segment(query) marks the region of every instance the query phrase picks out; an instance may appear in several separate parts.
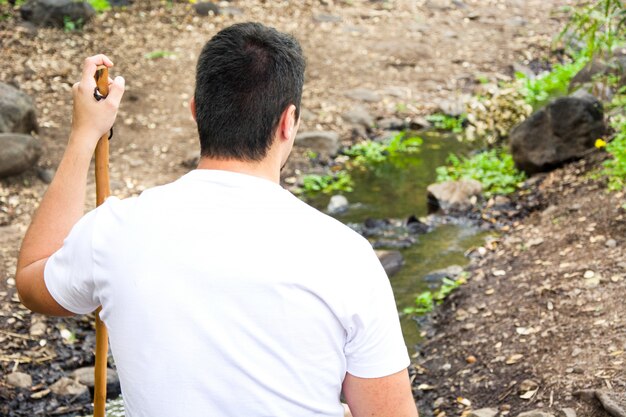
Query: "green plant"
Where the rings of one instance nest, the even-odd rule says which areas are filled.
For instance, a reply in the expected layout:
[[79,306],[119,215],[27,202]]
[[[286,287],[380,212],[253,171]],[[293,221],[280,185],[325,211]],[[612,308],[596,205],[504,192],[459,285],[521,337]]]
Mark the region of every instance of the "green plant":
[[617,191],[626,188],[626,116],[622,115],[618,115],[613,118],[611,125],[616,132],[613,140],[606,144],[606,151],[613,157],[604,162],[602,173],[607,176],[609,189]]
[[423,141],[420,137],[412,136],[407,137],[404,133],[400,133],[385,141],[381,142],[369,140],[358,143],[343,151],[344,154],[352,158],[352,163],[356,166],[366,167],[379,164],[385,161],[393,158],[401,154],[413,153],[418,152]]
[[158,51],[153,51],[145,54],[143,58],[150,59],[154,59],[163,58],[167,57],[174,56],[173,52],[168,51],[164,50],[156,50]]
[[349,173],[342,170],[329,175],[314,175],[316,174],[305,175],[302,179],[303,183],[302,188],[298,191],[310,194],[319,193],[329,194],[337,191],[346,192],[353,192],[353,182]]
[[99,13],[105,11],[110,10],[111,7],[108,0],[88,0],[88,2],[95,10],[95,11]]
[[72,20],[69,16],[65,16],[63,17],[64,25],[64,31],[67,32],[73,32],[82,29],[84,23],[82,18],[77,19],[76,21]]
[[465,114],[457,117],[451,116],[441,113],[436,113],[426,117],[427,120],[432,123],[435,128],[439,130],[450,131],[454,133],[463,133],[464,124],[467,119],[467,115]]
[[460,286],[466,282],[466,277],[463,273],[458,279],[454,280],[447,277],[443,278],[442,283],[439,289],[435,291],[424,291],[417,296],[415,300],[415,306],[406,308],[402,311],[406,314],[412,314],[423,315],[432,311],[435,305],[440,305],[445,299],[445,298]]
[[572,62],[563,64],[555,64],[551,71],[541,74],[534,78],[530,78],[525,74],[519,72],[515,74],[516,78],[521,85],[520,90],[525,99],[533,108],[537,108],[544,104],[554,97],[565,95],[569,92],[569,86],[572,79],[589,62],[590,58],[583,54],[579,54]]
[[558,39],[562,39],[567,36],[573,36],[584,43],[581,53],[588,58],[592,58],[599,53],[606,53],[611,54],[613,50],[618,44],[623,43],[623,33],[620,33],[626,22],[626,12],[622,0],[598,0],[589,2],[586,6],[582,7],[572,8],[573,12],[567,24],[559,35]]
[[482,183],[485,196],[489,197],[495,194],[508,194],[514,192],[518,186],[525,178],[525,174],[517,169],[514,164],[511,154],[502,149],[494,149],[492,150],[483,152],[470,157],[464,157],[460,158],[453,154],[448,157],[448,165],[436,169],[438,182],[462,179],[474,179]]

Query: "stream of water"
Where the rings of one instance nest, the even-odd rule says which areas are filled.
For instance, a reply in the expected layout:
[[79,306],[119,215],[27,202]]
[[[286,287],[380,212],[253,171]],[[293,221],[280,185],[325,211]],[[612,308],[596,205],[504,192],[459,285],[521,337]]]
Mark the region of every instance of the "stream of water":
[[[460,155],[466,154],[472,149],[466,144],[460,142],[455,136],[430,133],[419,135],[425,140],[419,152],[405,156],[401,160],[383,164],[373,169],[360,172],[352,172],[354,183],[354,192],[345,194],[350,203],[350,210],[335,217],[345,223],[362,223],[366,218],[383,219],[405,219],[412,215],[419,217],[427,215],[427,186],[436,181],[436,168],[445,164],[449,153]],[[423,278],[430,273],[454,265],[464,266],[468,263],[464,254],[469,248],[481,245],[484,241],[486,233],[466,224],[457,225],[447,224],[436,227],[433,231],[419,236],[416,244],[406,249],[401,250],[405,261],[403,268],[395,275],[391,277],[391,281],[399,311],[414,305],[414,299],[420,293],[439,283],[427,282]],[[420,341],[420,333],[418,325],[412,317],[402,316],[401,321],[407,345],[411,351]],[[321,210],[325,210],[331,196],[319,195],[308,202]]]

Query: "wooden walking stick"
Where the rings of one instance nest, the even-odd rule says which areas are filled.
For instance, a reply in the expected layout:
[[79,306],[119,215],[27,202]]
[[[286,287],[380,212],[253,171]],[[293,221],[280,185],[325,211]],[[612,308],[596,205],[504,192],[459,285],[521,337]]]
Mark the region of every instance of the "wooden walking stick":
[[[101,307],[96,310],[96,339],[95,362],[94,399],[94,417],[105,417],[105,411],[107,380],[108,333],[105,325],[101,320],[99,315]],[[108,164],[109,166],[109,143],[110,135],[108,132],[100,138],[95,151],[96,205],[101,205],[110,194],[109,175]],[[106,98],[109,92],[108,79],[108,68],[105,66],[99,66],[95,75],[97,90],[94,94],[98,100],[98,93],[101,98]]]

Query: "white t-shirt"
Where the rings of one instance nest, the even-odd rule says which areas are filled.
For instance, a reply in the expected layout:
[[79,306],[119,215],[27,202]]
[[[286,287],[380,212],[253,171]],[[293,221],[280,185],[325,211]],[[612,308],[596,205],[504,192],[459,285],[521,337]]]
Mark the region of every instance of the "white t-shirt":
[[101,318],[107,324],[128,417],[285,416],[343,416],[339,398],[346,371],[357,377],[372,378],[393,374],[407,367],[409,360],[388,278],[368,242],[346,226],[308,206],[275,183],[257,177],[225,171],[195,170],[170,184],[145,191],[139,197],[122,200],[110,198],[102,206],[84,216],[74,227],[61,248],[47,261],[44,280],[52,296],[63,307],[78,314],[89,313],[102,304]]

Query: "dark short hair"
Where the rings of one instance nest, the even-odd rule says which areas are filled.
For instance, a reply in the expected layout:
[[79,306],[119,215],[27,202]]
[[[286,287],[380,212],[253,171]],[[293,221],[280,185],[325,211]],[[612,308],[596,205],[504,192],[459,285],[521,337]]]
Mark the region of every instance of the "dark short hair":
[[253,161],[263,160],[271,145],[282,113],[291,104],[296,105],[296,117],[299,117],[304,77],[305,62],[301,47],[294,37],[258,23],[243,23],[233,25],[220,31],[204,46],[197,63],[195,96],[197,121],[202,156]]

